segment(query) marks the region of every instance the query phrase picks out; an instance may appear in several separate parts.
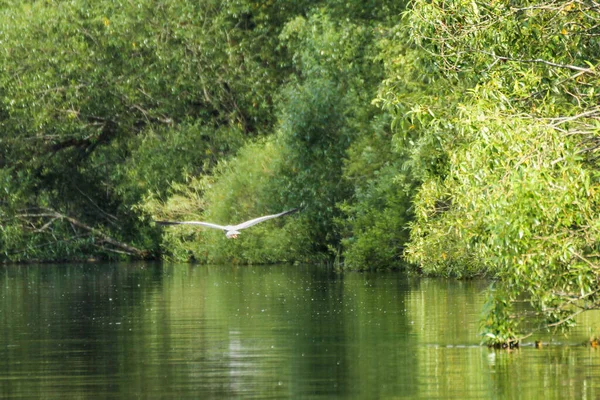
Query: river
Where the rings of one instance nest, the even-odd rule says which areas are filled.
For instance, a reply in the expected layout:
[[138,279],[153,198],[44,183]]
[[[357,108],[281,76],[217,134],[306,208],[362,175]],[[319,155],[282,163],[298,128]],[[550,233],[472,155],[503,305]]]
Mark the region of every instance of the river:
[[[112,264],[0,266],[0,398],[89,398],[308,399],[527,399],[600,398],[600,350],[582,344],[599,328],[600,318],[594,314],[583,314],[578,328],[567,337],[538,336],[515,351],[493,350],[480,345],[479,321],[488,282],[481,280],[461,281],[410,277],[400,272],[352,273],[339,274],[321,267],[284,265],[270,266],[205,266],[182,264]],[[531,343],[539,338],[546,344],[538,350]]]

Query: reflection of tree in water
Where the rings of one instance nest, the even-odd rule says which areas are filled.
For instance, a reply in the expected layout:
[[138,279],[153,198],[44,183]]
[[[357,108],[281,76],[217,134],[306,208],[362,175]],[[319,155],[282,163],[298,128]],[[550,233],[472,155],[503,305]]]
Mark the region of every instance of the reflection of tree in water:
[[539,350],[532,347],[521,348],[517,351],[509,352],[498,350],[489,350],[490,355],[488,359],[490,371],[491,391],[499,394],[498,398],[539,398],[542,392],[544,398],[570,398],[574,399],[597,398],[600,391],[600,371],[598,367],[598,352],[593,348],[582,346],[559,345],[557,346],[547,346]]
[[[5,267],[0,281],[3,297],[2,314],[4,318],[0,331],[7,348],[6,354],[1,354],[0,367],[3,375],[28,376],[27,383],[16,381],[13,389],[9,379],[3,387],[2,395],[11,395],[12,390],[35,390],[40,393],[60,393],[70,386],[69,393],[74,394],[79,390],[85,393],[99,389],[108,392],[118,392],[122,379],[98,379],[90,381],[88,376],[116,377],[123,372],[125,358],[123,351],[129,347],[127,342],[131,335],[122,334],[136,324],[132,310],[161,285],[160,267],[142,264],[126,265],[38,265]],[[46,374],[69,377],[69,386],[59,380],[47,379]]]
[[384,397],[397,393],[410,394],[417,390],[416,359],[410,325],[406,315],[406,281],[401,274],[336,274],[319,268],[286,266],[258,267],[167,265],[98,265],[60,266],[6,267],[0,279],[1,309],[0,367],[3,375],[16,377],[10,385],[3,385],[1,394],[6,396],[18,394],[27,397],[81,395],[117,395],[125,397],[152,395],[235,397],[247,395],[265,398],[296,398],[306,396],[343,397],[363,394],[368,397]]
[[490,386],[487,380],[487,369],[482,362],[482,352],[487,352],[486,348],[480,346],[479,323],[484,298],[483,294],[489,283],[484,280],[470,280],[460,281],[448,279],[436,279],[422,278],[411,281],[407,304],[407,313],[415,333],[415,353],[419,360],[418,372],[420,392],[423,398],[438,397],[441,393],[447,398],[486,398],[479,391],[482,387],[486,389]]
[[379,398],[400,393],[407,396],[417,391],[416,367],[417,362],[410,333],[411,329],[405,313],[405,276],[398,274],[388,274],[354,273],[339,275],[316,269],[301,289],[305,295],[300,302],[307,308],[299,325],[300,333],[298,337],[296,356],[294,367],[299,375],[305,378],[296,382],[298,386],[306,384],[294,392],[306,395],[363,395],[369,398]]

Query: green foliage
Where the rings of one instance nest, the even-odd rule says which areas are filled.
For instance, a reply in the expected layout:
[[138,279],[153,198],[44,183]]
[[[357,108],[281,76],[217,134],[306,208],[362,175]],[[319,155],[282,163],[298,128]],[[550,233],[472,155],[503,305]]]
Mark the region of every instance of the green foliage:
[[404,180],[405,176],[399,175],[394,165],[377,171],[374,179],[370,179],[363,189],[356,189],[354,202],[341,207],[345,213],[344,218],[340,220],[340,224],[352,233],[342,240],[344,251],[344,267],[350,269],[387,269],[401,266],[404,245],[408,238],[407,222],[412,218],[408,210],[413,186]]
[[[356,246],[352,264],[355,268],[372,268],[374,263],[358,253],[373,252],[378,242],[381,252],[394,253],[394,257],[384,256],[378,266],[391,267],[383,264],[397,256],[401,247],[396,240],[381,241],[381,230],[372,231],[364,225],[348,223],[348,214],[355,212],[354,207],[365,209],[369,207],[369,200],[381,194],[390,182],[374,183],[370,189],[360,187],[352,176],[352,168],[366,167],[370,172],[364,171],[370,178],[391,159],[386,153],[389,148],[389,137],[385,131],[384,120],[376,116],[382,112],[369,104],[383,75],[383,70],[377,60],[377,30],[358,21],[352,22],[335,20],[328,14],[321,12],[312,15],[307,19],[299,17],[286,25],[281,36],[293,51],[293,63],[300,71],[298,84],[289,86],[284,92],[284,107],[281,113],[280,139],[287,154],[282,176],[286,177],[280,186],[291,188],[289,192],[296,202],[305,205],[305,213],[314,227],[314,241],[322,246],[318,251],[328,249],[330,253],[349,256],[348,250],[357,239],[361,243]],[[374,130],[374,136],[387,137],[380,142],[375,157],[383,161],[365,160],[345,163],[346,157],[357,158],[363,147],[368,149],[371,142],[360,138],[370,136]],[[388,200],[394,203],[396,194],[390,188]],[[342,235],[349,237],[341,247]],[[371,217],[365,216],[365,224]],[[386,177],[393,176],[391,171]]]
[[106,1],[91,2],[80,0],[71,2],[8,2],[0,11],[0,39],[4,56],[0,58],[0,149],[2,153],[0,168],[20,182],[17,189],[9,188],[8,201],[21,204],[18,209],[4,208],[4,225],[14,227],[5,243],[7,260],[64,258],[52,249],[68,242],[70,254],[85,258],[92,255],[111,256],[117,248],[79,246],[78,236],[90,240],[90,234],[69,226],[59,229],[60,221],[36,216],[42,206],[71,217],[91,228],[104,232],[117,241],[137,244],[143,250],[156,250],[157,232],[146,224],[135,206],[149,190],[162,195],[170,182],[183,182],[191,175],[208,173],[218,158],[229,156],[241,146],[245,137],[258,135],[274,123],[272,95],[287,72],[287,63],[276,48],[280,27],[295,11],[295,7],[281,8],[277,1],[264,4],[242,1],[193,3],[182,0],[163,4],[147,1],[123,4]]
[[354,195],[342,204],[343,216],[337,219],[338,228],[342,233],[343,260],[344,268],[351,269],[382,269],[402,266],[404,245],[408,238],[407,222],[411,219],[410,204],[415,186],[408,174],[408,170],[402,165],[406,159],[402,153],[393,149],[392,142],[393,136],[389,131],[389,118],[377,118],[373,123],[369,130],[354,141],[349,149],[344,167],[344,178],[354,187]]
[[352,133],[349,129],[345,112],[344,98],[338,86],[327,80],[319,79],[307,81],[304,85],[289,87],[285,94],[286,100],[278,139],[283,149],[285,162],[282,166],[279,187],[284,188],[289,202],[304,206],[304,212],[312,222],[315,242],[318,251],[326,250],[323,245],[335,245],[337,238],[330,236],[335,234],[332,228],[333,219],[337,213],[336,204],[348,195],[349,187],[341,180],[342,168],[342,158],[350,142]]
[[[185,219],[209,221],[224,225],[238,223],[262,215],[274,213],[293,208],[291,204],[286,204],[283,194],[275,191],[272,182],[280,167],[282,156],[281,149],[271,141],[261,141],[244,146],[235,158],[219,163],[214,172],[214,176],[208,179],[193,179],[184,186],[174,187],[173,192],[166,203],[147,201],[146,206],[149,212],[163,214],[160,218],[171,219]],[[234,240],[227,240],[223,232],[203,227],[183,226],[165,229],[163,245],[165,252],[172,253],[174,258],[186,260],[191,258],[201,262],[216,263],[230,262],[239,263],[269,263],[285,261],[304,261],[311,256],[311,234],[306,216],[295,214],[283,218],[263,223],[250,228]]]
[[217,163],[219,159],[225,158],[239,149],[245,141],[243,132],[236,128],[182,124],[176,127],[155,127],[146,131],[144,135],[140,136],[129,142],[130,153],[126,160],[116,168],[119,175],[120,186],[119,190],[125,195],[137,196],[129,199],[128,203],[133,203],[138,200],[140,196],[150,192],[159,197],[165,196],[168,187],[167,182],[179,182],[210,171]]
[[[465,276],[489,272],[499,280],[491,296],[484,320],[485,339],[490,344],[515,341],[525,329],[521,316],[535,317],[542,327],[566,327],[577,313],[599,307],[597,275],[598,266],[597,167],[598,119],[597,95],[592,88],[597,85],[597,13],[589,13],[584,4],[579,2],[523,1],[482,3],[469,1],[417,1],[406,15],[406,29],[399,28],[398,32],[411,40],[407,50],[386,43],[387,53],[395,56],[380,94],[380,103],[394,114],[394,127],[399,130],[397,143],[407,150],[412,176],[422,181],[414,201],[415,220],[411,225],[411,239],[407,249],[408,258],[428,274]],[[397,71],[406,71],[419,77],[414,65],[421,65],[429,77],[416,81],[427,83],[427,88],[407,82]],[[525,312],[513,306],[524,298],[532,308]]]
[[[301,214],[289,218],[290,230],[273,230],[268,227],[258,226],[234,243],[224,241],[221,233],[206,231],[199,233],[183,228],[166,232],[167,245],[177,257],[186,259],[191,257],[204,262],[229,261],[257,263],[287,260],[319,260],[345,252],[359,236],[358,244],[354,249],[354,268],[365,268],[364,262],[374,263],[357,254],[368,251],[373,253],[377,244],[384,247],[387,255],[377,260],[377,267],[391,267],[385,264],[399,259],[406,233],[402,226],[407,220],[408,195],[401,177],[390,180],[395,174],[390,162],[398,157],[390,151],[391,136],[387,130],[389,120],[375,117],[382,113],[370,103],[383,76],[383,68],[377,60],[377,30],[361,19],[340,18],[336,6],[313,9],[307,16],[297,16],[284,25],[279,40],[291,57],[291,63],[294,73],[278,93],[278,121],[271,140],[249,144],[241,150],[235,158],[220,162],[210,179],[191,180],[188,188],[171,193],[173,200],[161,201],[156,196],[148,203],[150,212],[156,215],[198,218],[214,221],[235,221],[261,214],[302,206]],[[385,204],[395,209],[378,216],[381,227],[374,231],[367,226],[372,215],[363,212],[379,201],[378,196],[385,196]],[[350,145],[359,137],[369,137],[374,130],[379,140],[374,158],[382,157],[383,161],[360,159],[363,146],[368,147],[373,141],[360,139],[350,151]],[[356,189],[356,201],[346,202],[352,196],[355,177],[352,168],[366,167],[373,183]],[[361,224],[344,223],[347,213],[362,214]],[[349,239],[342,250],[340,225]],[[346,163],[345,158],[352,154],[357,154],[355,162]],[[383,167],[387,168],[380,182],[375,177]],[[196,203],[197,215],[190,215],[187,211],[194,209]],[[395,218],[391,225],[387,219],[393,214]]]
[[[343,113],[343,98],[333,83],[324,80],[288,87],[283,96],[280,128],[273,140],[246,145],[235,158],[219,163],[209,184],[202,180],[189,184],[195,193],[201,192],[203,207],[197,208],[204,211],[198,218],[219,223],[237,223],[231,219],[242,221],[251,217],[298,207],[303,207],[299,223],[294,225],[292,230],[272,230],[274,221],[251,228],[251,233],[241,235],[238,241],[225,241],[222,232],[209,232],[197,233],[203,237],[194,242],[201,243],[199,248],[195,243],[189,254],[202,261],[272,262],[286,260],[306,260],[308,256],[326,252],[329,244],[335,243],[335,239],[330,236],[334,231],[332,225],[337,211],[336,203],[346,195],[348,188],[341,180],[343,154],[348,143],[346,118]],[[194,199],[191,195],[183,194],[184,198]]]
[[[380,111],[369,104],[383,75],[375,44],[383,29],[405,7],[402,1],[267,1],[229,0],[117,3],[110,1],[70,1],[4,2],[0,14],[0,39],[4,56],[0,58],[0,170],[14,185],[6,185],[7,198],[1,205],[4,233],[2,246],[7,260],[86,258],[91,256],[120,257],[137,245],[136,256],[151,256],[159,251],[159,232],[148,223],[150,215],[170,215],[180,204],[183,216],[189,215],[191,205],[196,203],[200,214],[225,220],[305,204],[302,233],[316,254],[338,247],[340,236],[335,230],[334,219],[342,215],[337,205],[352,194],[352,186],[343,177],[344,156],[350,144]],[[258,136],[275,136],[277,140],[250,144],[248,148],[279,160],[272,174],[260,179],[248,176],[252,163],[243,149],[236,158],[229,158]],[[274,254],[250,254],[251,245],[224,249],[223,258],[255,262],[277,259],[290,240],[273,241],[266,246],[273,248]],[[247,192],[256,194],[257,203],[238,213],[213,199],[220,197],[248,202]],[[217,259],[218,245],[210,257],[181,245],[172,250],[180,258]],[[248,185],[233,184],[233,172]],[[69,255],[55,251],[66,243]],[[93,231],[112,241],[93,239]],[[307,251],[304,246],[297,252],[305,258]]]

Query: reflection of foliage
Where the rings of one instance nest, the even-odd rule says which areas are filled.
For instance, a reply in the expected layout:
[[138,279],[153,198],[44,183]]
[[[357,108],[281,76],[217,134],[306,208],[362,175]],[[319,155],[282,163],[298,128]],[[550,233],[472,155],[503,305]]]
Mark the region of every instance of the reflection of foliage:
[[[4,348],[0,362],[0,372],[11,377],[0,390],[4,397],[36,398],[41,393],[55,397],[89,396],[89,382],[93,378],[95,391],[106,390],[127,397],[152,397],[157,393],[170,397],[197,397],[200,392],[206,397],[258,397],[299,398],[312,397],[317,386],[322,394],[373,393],[375,397],[390,397],[401,387],[403,393],[412,394],[417,390],[417,375],[413,336],[398,342],[398,333],[411,330],[405,313],[390,313],[391,308],[400,309],[404,301],[404,281],[387,276],[342,276],[318,267],[261,266],[245,268],[164,264],[106,264],[90,266],[61,265],[51,266],[6,267],[0,277],[0,312],[5,322],[0,325],[0,345]],[[44,377],[60,375],[74,370],[79,372],[60,384]],[[407,359],[412,368],[406,371]]]

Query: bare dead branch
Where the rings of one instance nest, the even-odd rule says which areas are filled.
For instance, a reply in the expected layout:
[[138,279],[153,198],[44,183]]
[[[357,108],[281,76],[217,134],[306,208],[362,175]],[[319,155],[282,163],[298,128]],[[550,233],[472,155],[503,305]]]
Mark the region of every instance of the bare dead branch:
[[108,248],[108,247],[95,244],[94,243],[94,247],[96,247],[104,251],[110,252],[118,254],[130,255],[135,255],[137,254],[133,253],[127,251],[114,249],[112,248]]
[[549,327],[555,327],[561,325],[566,322],[574,318],[578,315],[582,313],[588,309],[586,308],[582,308],[566,317],[563,319],[557,322],[550,324],[546,325]]
[[597,75],[597,73],[594,69],[583,67],[567,64],[562,64],[549,61],[542,59],[524,59],[516,58],[505,56],[499,56],[495,54],[489,52],[483,51],[479,51],[480,53],[488,55],[498,60],[503,61],[507,61],[523,63],[535,63],[547,65],[553,67],[572,70],[594,75]]
[[115,239],[109,236],[97,229],[89,226],[86,224],[74,218],[48,208],[37,208],[38,212],[23,213],[16,216],[20,218],[51,218],[50,223],[47,223],[39,229],[46,229],[49,224],[57,220],[64,220],[70,223],[75,231],[75,228],[79,228],[99,238],[103,242],[107,243],[132,255],[140,256],[144,256],[145,252],[137,248]]
[[78,192],[86,198],[100,213],[108,218],[111,223],[113,223],[117,221],[117,217],[107,212],[102,209],[86,194],[77,186],[75,186]]
[[42,232],[48,229],[58,218],[53,218],[41,227],[35,230],[37,232]]

